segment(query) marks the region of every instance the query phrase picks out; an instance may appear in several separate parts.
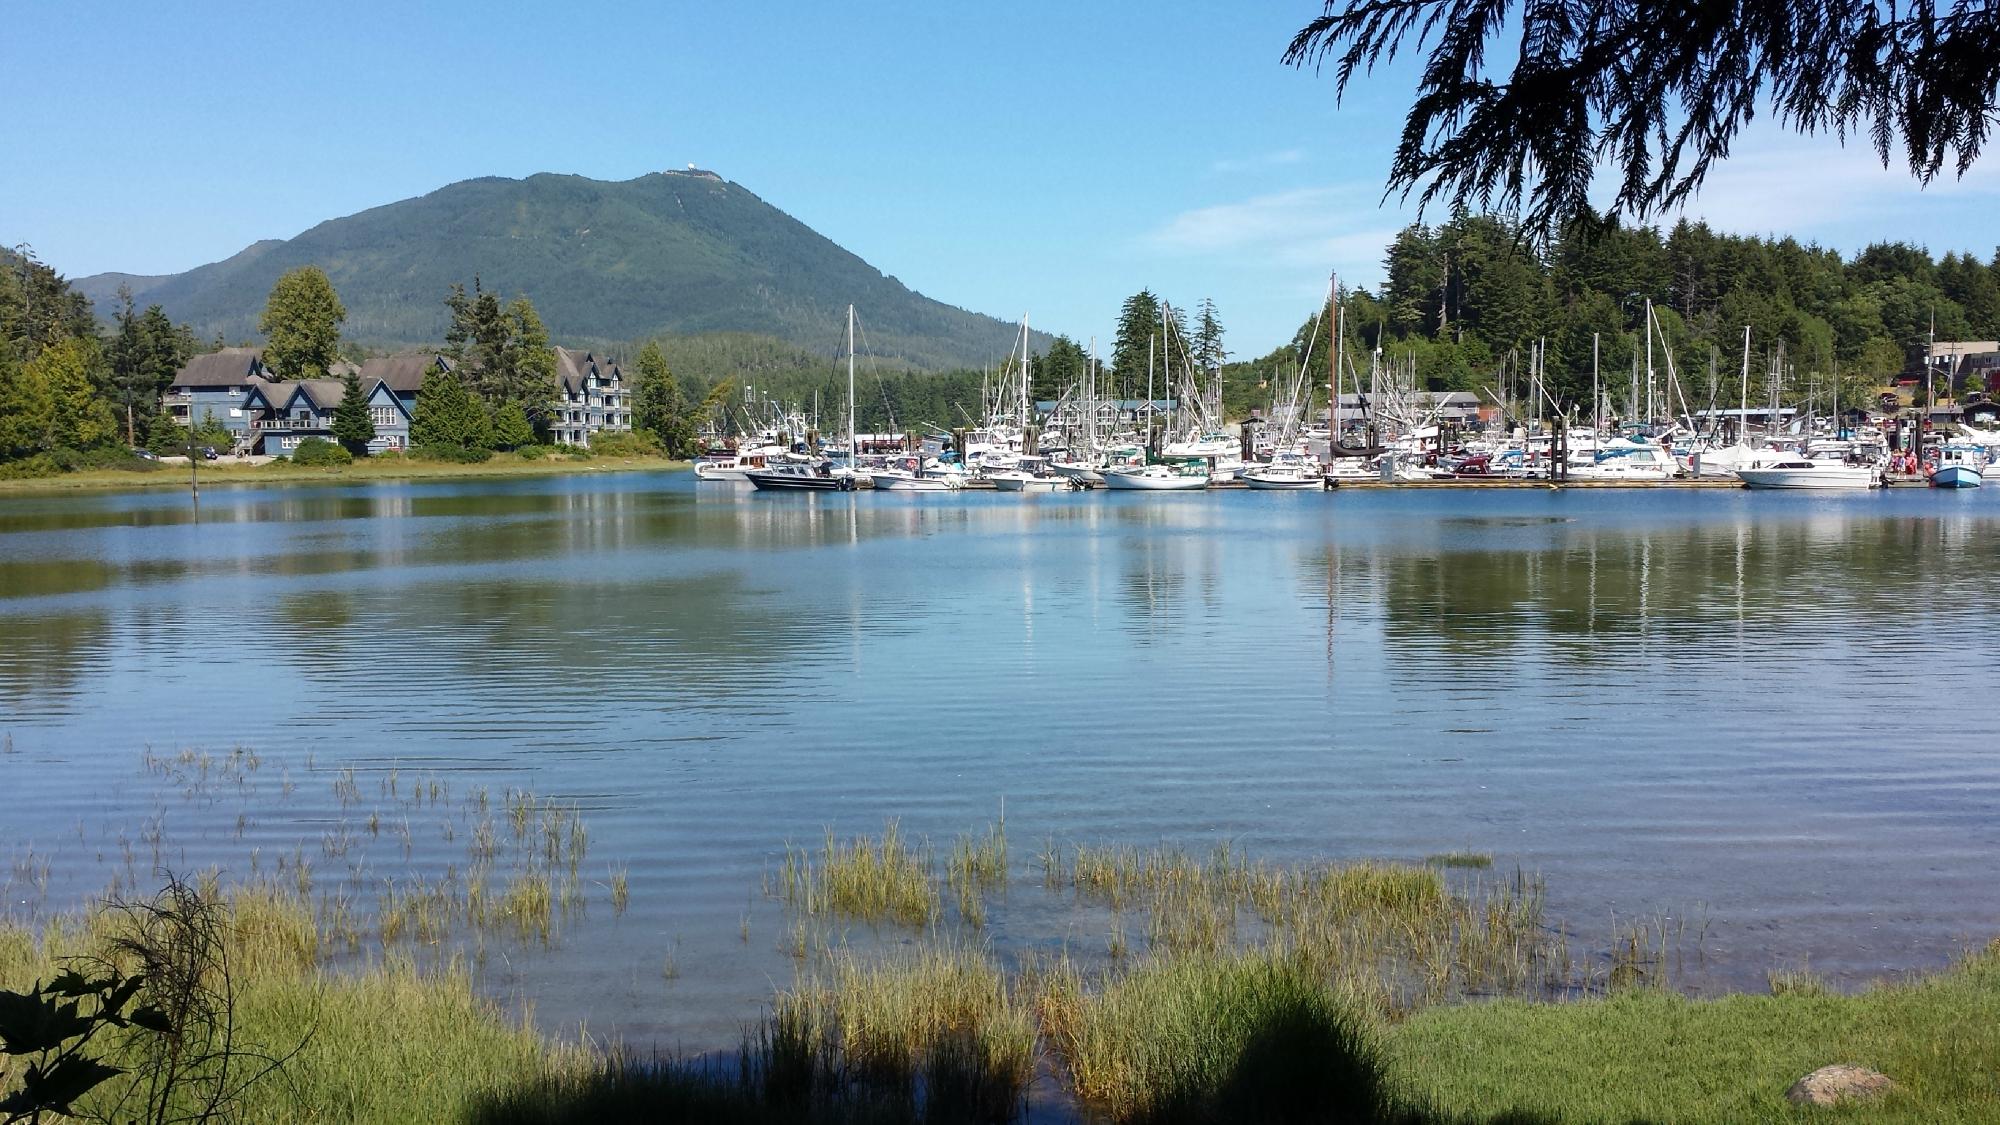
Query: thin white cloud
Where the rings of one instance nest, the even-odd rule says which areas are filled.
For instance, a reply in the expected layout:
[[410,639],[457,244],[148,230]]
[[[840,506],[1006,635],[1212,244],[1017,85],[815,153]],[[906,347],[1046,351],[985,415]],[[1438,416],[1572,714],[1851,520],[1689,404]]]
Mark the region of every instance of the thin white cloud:
[[1298,164],[1305,159],[1305,150],[1298,148],[1291,148],[1249,157],[1217,159],[1211,166],[1212,171],[1219,174],[1235,174],[1263,168],[1288,166]]
[[1738,146],[1732,158],[1715,164],[1700,191],[1680,212],[1688,217],[1704,219],[1715,229],[1744,234],[1777,234],[1811,238],[1828,228],[1881,227],[1883,237],[1894,237],[1898,218],[1946,205],[1961,207],[1984,198],[2000,196],[2000,170],[1988,165],[1977,166],[1962,179],[1947,174],[1923,187],[1898,163],[1885,168],[1865,140],[1840,146],[1830,139],[1787,137]]
[[1211,258],[1236,264],[1258,262],[1288,270],[1307,265],[1356,271],[1367,276],[1378,273],[1383,252],[1402,223],[1378,205],[1374,195],[1348,185],[1289,190],[1180,212],[1143,237],[1143,244],[1153,251],[1174,256]]

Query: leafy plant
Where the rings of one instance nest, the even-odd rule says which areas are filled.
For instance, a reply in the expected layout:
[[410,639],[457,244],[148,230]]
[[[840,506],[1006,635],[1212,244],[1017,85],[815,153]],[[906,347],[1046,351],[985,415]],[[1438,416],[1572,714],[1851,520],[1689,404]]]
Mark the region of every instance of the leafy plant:
[[146,974],[123,975],[112,969],[91,977],[73,967],[23,993],[0,989],[0,1052],[28,1058],[18,1088],[0,1098],[0,1125],[40,1121],[44,1115],[71,1115],[74,1103],[108,1080],[126,1071],[86,1052],[105,1029],[137,1028],[160,1034],[172,1034],[176,1028],[164,1011],[149,1004],[126,1010],[148,985]]

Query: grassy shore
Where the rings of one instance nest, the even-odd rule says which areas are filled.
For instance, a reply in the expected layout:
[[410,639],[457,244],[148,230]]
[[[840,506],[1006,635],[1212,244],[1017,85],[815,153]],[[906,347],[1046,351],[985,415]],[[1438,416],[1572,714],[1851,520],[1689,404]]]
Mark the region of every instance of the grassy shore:
[[[286,483],[335,483],[402,480],[533,477],[596,472],[651,471],[688,468],[689,462],[659,457],[611,457],[576,459],[554,456],[532,461],[501,453],[485,463],[467,464],[400,458],[373,458],[338,467],[301,466],[282,461],[259,465],[204,463],[198,472],[202,487]],[[0,496],[62,493],[82,491],[186,490],[189,485],[187,466],[181,463],[147,471],[96,469],[51,476],[0,480]]]
[[[1426,863],[1263,864],[1225,846],[1203,856],[1176,850],[1046,844],[1035,875],[1011,865],[1003,820],[940,849],[897,830],[786,850],[765,891],[798,918],[797,979],[774,994],[735,1052],[701,1061],[631,1057],[545,1036],[480,993],[473,969],[452,950],[556,943],[576,913],[589,833],[576,809],[513,789],[494,802],[483,788],[454,797],[439,780],[382,778],[392,817],[441,816],[469,840],[464,873],[385,885],[372,909],[344,887],[317,887],[302,855],[264,879],[224,889],[212,872],[196,880],[224,945],[238,1047],[284,1063],[244,1090],[232,1116],[247,1123],[452,1121],[496,1125],[569,1122],[1016,1122],[1034,1098],[1116,1125],[1273,1121],[1435,1125],[1751,1121],[1980,1122],[2000,1119],[2000,941],[1940,973],[1839,995],[1807,973],[1773,975],[1769,993],[1691,1000],[1669,987],[1665,940],[1618,939],[1612,950],[1573,957],[1559,927],[1542,919],[1539,883],[1487,875],[1483,853],[1434,856]],[[0,921],[0,989],[27,989],[80,958],[127,959],[135,913],[102,904],[70,919],[32,927]],[[1011,933],[1019,953],[1005,959],[988,945],[983,895],[1026,892],[1030,881],[1082,908],[1108,907],[1116,920],[1109,948]],[[1897,1087],[1876,1103],[1823,1111],[1791,1106],[1784,1093],[1802,1075],[1838,1063],[1885,1072]],[[147,761],[195,794],[241,784],[259,760],[243,750],[217,760],[190,752]],[[109,1061],[138,1070],[112,1079],[81,1107],[124,1121],[114,1098],[141,1085],[148,1032],[133,1030],[93,1045]],[[343,808],[368,808],[350,770],[333,782]],[[19,1082],[24,1059],[0,1055],[0,1100]],[[847,944],[846,924],[864,924],[890,940]],[[612,867],[609,901],[622,914],[628,889]],[[327,856],[347,854],[346,828],[321,842]]]

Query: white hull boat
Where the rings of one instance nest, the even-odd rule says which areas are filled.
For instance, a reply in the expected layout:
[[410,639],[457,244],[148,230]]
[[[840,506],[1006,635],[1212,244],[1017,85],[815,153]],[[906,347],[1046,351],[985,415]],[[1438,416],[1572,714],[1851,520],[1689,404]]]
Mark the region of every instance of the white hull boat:
[[1020,471],[1003,471],[988,474],[987,479],[991,481],[998,491],[1019,492],[1054,492],[1072,487],[1071,480],[1061,476],[1042,476]]
[[1982,482],[1982,474],[1979,469],[1969,465],[1956,465],[1946,464],[1933,471],[1930,477],[1930,486],[1937,488],[1978,488]]
[[1326,484],[1326,477],[1297,468],[1266,468],[1243,472],[1240,479],[1249,488],[1255,490],[1296,490],[1323,489]]
[[868,474],[875,490],[910,492],[931,492],[956,491],[962,486],[957,476],[920,476],[904,470],[884,470]]
[[1093,486],[1105,484],[1105,478],[1099,469],[1084,464],[1051,464],[1051,469],[1063,478],[1080,484]]
[[1172,491],[1205,490],[1211,481],[1205,471],[1198,474],[1182,474],[1160,465],[1124,470],[1106,470],[1103,474],[1106,487],[1115,490]]
[[1869,489],[1881,484],[1881,476],[1875,468],[1864,466],[1847,466],[1787,458],[1767,467],[1738,469],[1737,474],[1748,489]]

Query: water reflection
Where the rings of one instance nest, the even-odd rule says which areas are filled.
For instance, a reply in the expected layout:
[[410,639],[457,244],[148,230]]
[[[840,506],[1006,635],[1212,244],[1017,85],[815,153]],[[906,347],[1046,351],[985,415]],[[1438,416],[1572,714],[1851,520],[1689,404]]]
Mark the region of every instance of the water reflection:
[[[1407,857],[1470,848],[1548,875],[1556,913],[1584,919],[1710,903],[1718,979],[1752,983],[1779,956],[1837,975],[1941,960],[1953,936],[2000,929],[1984,879],[2000,855],[2000,760],[1945,710],[1904,704],[1984,694],[2000,611],[1959,592],[1980,580],[2000,543],[2000,509],[1912,491],[1842,502],[1720,493],[1247,493],[1194,495],[769,495],[658,475],[516,482],[216,491],[197,520],[175,497],[75,497],[0,507],[0,730],[29,752],[10,773],[19,837],[44,839],[103,809],[89,769],[36,766],[64,754],[116,763],[142,746],[253,744],[282,769],[423,764],[588,802],[595,854],[634,865],[633,914],[583,947],[534,964],[539,1004],[610,969],[657,977],[656,937],[680,934],[685,961],[713,966],[703,1005],[642,995],[592,1021],[724,1040],[786,962],[739,926],[779,842],[904,817],[912,833],[944,837],[988,820],[1002,797],[1021,838],[1132,842],[1242,840],[1275,857]],[[1928,663],[1903,658],[1919,644],[1963,659]],[[258,828],[277,850],[295,824]]]

